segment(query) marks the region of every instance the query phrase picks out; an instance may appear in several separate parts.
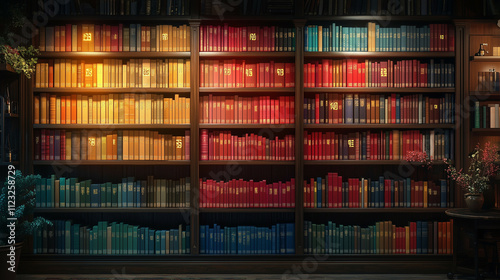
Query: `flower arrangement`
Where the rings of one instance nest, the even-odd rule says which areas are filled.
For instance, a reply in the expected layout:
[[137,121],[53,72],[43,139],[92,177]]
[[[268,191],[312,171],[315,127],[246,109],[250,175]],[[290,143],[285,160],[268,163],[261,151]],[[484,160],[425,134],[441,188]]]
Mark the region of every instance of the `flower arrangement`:
[[18,73],[24,73],[29,80],[32,74],[35,70],[37,62],[37,57],[36,57],[39,53],[38,49],[31,45],[27,47],[23,46],[19,46],[15,48],[8,45],[0,45],[0,51],[1,55],[0,57],[0,61],[8,64]]
[[418,151],[408,151],[404,159],[409,162],[416,163],[422,166],[426,166],[429,170],[431,168],[431,164],[432,162],[425,151],[424,152]]
[[473,152],[469,155],[470,163],[467,173],[461,169],[457,170],[447,159],[445,162],[449,166],[446,170],[448,174],[448,177],[455,181],[467,194],[480,194],[487,190],[489,186],[490,177],[497,175],[500,169],[497,163],[500,159],[500,155],[497,153],[498,147],[487,141],[482,149],[478,143]]

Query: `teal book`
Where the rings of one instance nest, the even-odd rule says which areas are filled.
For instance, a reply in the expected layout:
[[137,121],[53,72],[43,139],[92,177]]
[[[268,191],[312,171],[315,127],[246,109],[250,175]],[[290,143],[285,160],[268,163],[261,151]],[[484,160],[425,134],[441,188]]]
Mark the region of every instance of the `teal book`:
[[106,207],[106,196],[107,192],[106,189],[106,185],[105,183],[101,183],[100,185],[99,183],[100,189],[100,203],[99,207]]
[[133,227],[132,225],[128,225],[126,226],[127,238],[127,254],[130,255],[133,253]]
[[111,207],[115,208],[118,207],[118,184],[112,184],[111,189]]
[[361,50],[361,30],[363,30],[359,27],[356,27],[355,30],[356,42],[355,51],[360,52]]
[[77,182],[75,185],[75,207],[80,207],[80,198],[81,190],[80,192],[81,184],[82,183]]
[[155,230],[155,254],[161,254],[161,231],[157,230],[156,232]]
[[127,207],[134,207],[133,203],[134,201],[134,178],[132,177],[128,177],[127,184]]
[[47,180],[51,180],[50,179],[42,178],[40,181],[40,207],[47,207],[47,193],[46,189],[47,187]]
[[76,193],[75,195],[76,183],[77,179],[75,178],[71,178],[70,180],[69,203],[70,201],[70,203],[69,207],[73,207],[72,208],[76,207]]
[[93,235],[94,241],[92,249],[93,249],[94,254],[98,254],[99,238],[98,233],[99,231],[98,226],[93,226]]
[[111,254],[114,254],[112,255],[118,254],[117,251],[117,240],[116,242],[117,236],[116,232],[117,230],[117,226],[116,222],[112,222],[111,225]]
[[53,179],[51,178],[52,179],[47,179],[46,184],[45,197],[46,195],[46,207],[51,208],[49,207],[53,207],[53,199],[52,201],[53,195]]
[[71,254],[71,222],[70,220],[66,220],[64,225],[65,227],[64,231],[65,249],[64,253],[67,254]]
[[160,233],[160,254],[164,255],[167,254],[166,249],[166,245],[167,239],[166,241],[167,231],[165,230],[161,230]]
[[60,180],[59,197],[59,205],[61,208],[65,208],[66,206],[66,193],[65,195],[66,189],[66,178],[62,177],[58,180]]
[[106,184],[105,182],[106,194],[106,201],[105,199],[106,205],[104,206],[108,207],[111,207],[112,201],[112,194],[111,196],[112,190],[112,186],[111,182],[107,182]]
[[[35,186],[35,207],[37,208],[41,207],[41,185],[42,179],[38,180],[37,179]],[[36,255],[36,249],[34,248],[35,251],[34,252]]]
[[380,27],[377,23],[376,25],[375,32],[375,39],[376,37],[375,42],[376,46],[375,47],[376,52],[378,52],[382,51],[380,47],[381,42],[380,37]]
[[138,244],[139,238],[138,233],[139,227],[137,226],[133,226],[132,229],[132,254],[138,254]]
[[95,240],[94,239],[93,230],[91,229],[89,229],[89,254],[95,254],[94,251],[94,244]]

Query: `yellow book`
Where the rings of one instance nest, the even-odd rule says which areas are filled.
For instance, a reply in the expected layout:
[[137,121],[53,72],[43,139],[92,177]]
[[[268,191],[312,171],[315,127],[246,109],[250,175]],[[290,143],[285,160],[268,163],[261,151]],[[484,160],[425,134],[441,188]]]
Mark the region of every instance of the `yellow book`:
[[93,103],[94,100],[92,95],[88,96],[88,124],[93,124],[94,122],[92,121],[94,121]]
[[[71,48],[72,46],[72,52],[74,52],[78,51],[78,34],[77,29],[78,31],[77,25],[72,25],[71,39],[72,43]],[[67,33],[66,35],[68,35]]]
[[53,76],[54,82],[54,87],[56,88],[60,87],[60,61],[59,59],[55,59],[54,62],[54,78]]
[[135,94],[134,97],[135,100],[134,105],[134,122],[135,124],[139,124],[140,122],[139,117],[140,119],[140,96],[139,94]]
[[173,118],[173,122],[171,122],[175,124],[179,123],[179,112],[180,104],[179,106],[180,100],[179,94],[175,94],[174,99],[174,104],[173,113],[174,111]]
[[119,62],[118,60],[117,65],[117,87],[119,88],[123,88],[123,67],[120,60]]
[[96,160],[101,160],[102,158],[102,142],[101,144],[102,138],[102,132],[100,131],[96,131]]
[[150,141],[149,134],[150,136],[150,131],[144,131],[144,160],[149,160],[150,158],[150,144],[149,139]]
[[88,96],[84,95],[86,96],[82,96],[82,123],[85,124],[89,124],[89,101]]
[[129,83],[128,83],[130,88],[135,88],[135,59],[131,59],[129,63],[128,64],[128,77]]
[[145,124],[146,122],[146,105],[145,94],[140,94],[139,101],[139,123],[141,124]]
[[183,59],[179,59],[178,62],[178,82],[177,81],[178,87],[185,87],[185,80],[184,65],[184,61]]
[[110,87],[109,76],[109,71],[110,73],[109,66],[109,59],[104,59],[103,62],[103,75],[102,80],[103,78],[103,84],[104,88],[106,88]]
[[112,117],[114,125],[119,123],[119,94],[113,94],[113,112]]
[[191,50],[190,46],[191,40],[191,30],[190,26],[187,26],[186,29],[186,51],[190,52],[189,51]]
[[72,60],[71,63],[71,67],[70,71],[71,75],[71,87],[76,88],[77,86],[77,62],[76,60]]
[[97,63],[97,74],[96,72],[97,78],[97,86],[98,88],[102,88],[104,86],[103,81],[103,63]]
[[45,63],[41,63],[40,68],[40,87],[46,87],[45,81],[46,79],[47,74],[45,66]]
[[61,124],[61,100],[60,96],[57,96],[55,100],[56,101],[55,108],[55,124]]
[[103,124],[107,124],[107,117],[106,112],[107,106],[106,102],[107,104],[106,96],[100,96],[100,123]]
[[145,123],[150,124],[152,124],[152,95],[149,93],[147,93],[145,97]]
[[98,124],[100,119],[98,117],[98,110],[100,103],[99,95],[96,95],[92,97],[92,124]]
[[144,146],[140,144],[144,142],[140,142],[140,138],[141,132],[143,136],[144,131],[139,131],[134,131],[134,140],[133,138],[134,146],[134,158],[135,160],[139,160],[140,158],[141,147],[143,148]]
[[151,72],[150,65],[151,67],[150,59],[143,59],[142,62],[142,87],[145,88],[150,88],[151,86]]
[[123,64],[122,67],[122,76],[123,74],[122,81],[122,87],[124,88],[128,88],[129,86],[128,72],[127,73],[128,69],[128,64]]
[[124,94],[123,99],[123,123],[128,124],[130,123],[130,104],[129,106],[130,98],[130,94]]
[[127,130],[123,131],[123,160],[129,160],[129,145],[128,136],[129,134]]
[[190,64],[190,60],[186,60],[185,63],[185,78],[184,87],[190,87],[191,75]]
[[67,131],[65,133],[66,137],[65,138],[65,160],[71,160],[71,141],[71,132]]
[[65,61],[61,60],[61,63],[64,64],[64,71],[65,71],[63,80],[61,80],[61,87],[64,82],[64,87],[68,87],[66,88],[72,87],[72,64],[70,59],[66,59]]
[[68,95],[66,98],[66,107],[65,105],[66,110],[65,121],[66,119],[66,124],[70,124],[71,122],[71,116],[72,112],[71,103],[71,99]]
[[115,88],[116,86],[116,68],[115,66],[116,60],[110,60],[110,66],[109,64],[110,71],[109,76],[110,74],[110,87]]
[[102,133],[101,142],[101,151],[100,149],[101,155],[101,160],[106,160],[107,158],[107,137],[106,132],[104,132]]
[[114,122],[114,99],[113,94],[109,94],[107,104],[107,124],[113,124]]
[[180,87],[179,83],[178,82],[179,80],[178,73],[179,75],[178,70],[179,65],[178,60],[174,60],[173,65],[173,87],[176,88]]
[[96,160],[96,132],[94,131],[89,131],[88,136],[88,160]]
[[156,72],[157,62],[156,60],[151,60],[150,65],[150,87],[153,88],[157,88]]
[[47,94],[45,93],[41,93],[40,96],[40,123],[43,124],[47,124],[48,122],[48,118],[47,113],[48,103]]
[[66,64],[64,59],[60,60],[59,61],[59,87],[66,87]]
[[169,98],[163,98],[163,109],[164,107],[163,116],[163,124],[170,124],[169,115]]
[[77,95],[77,106],[76,110],[77,110],[76,114],[77,118],[77,124],[82,124],[82,97],[81,95]]
[[88,39],[89,50],[90,52],[94,52],[95,50],[95,45],[94,47],[95,39],[94,34],[95,36],[94,29],[94,24],[89,24],[88,27],[88,32],[90,36],[90,37],[86,38]]
[[168,59],[166,60],[168,64],[167,69],[168,67],[168,72],[166,77],[168,81],[167,83],[167,87],[170,88],[174,87],[173,86],[173,70],[172,59]]

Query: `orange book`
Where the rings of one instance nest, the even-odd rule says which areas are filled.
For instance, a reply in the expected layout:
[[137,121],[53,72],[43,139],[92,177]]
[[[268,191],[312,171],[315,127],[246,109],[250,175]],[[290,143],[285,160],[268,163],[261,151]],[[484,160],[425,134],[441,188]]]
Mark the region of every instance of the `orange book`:
[[118,156],[117,149],[117,133],[113,133],[115,134],[112,134],[112,160],[117,160]]
[[34,124],[40,124],[40,95],[35,95],[34,98]]
[[113,153],[112,155],[113,149],[113,144],[112,146],[113,138],[112,134],[107,134],[106,137],[106,160],[112,160],[113,158]]
[[139,160],[140,158],[140,146],[142,146],[140,142],[140,132],[138,131],[133,131],[133,133],[132,140],[128,139],[134,144],[133,147],[133,152],[134,160]]
[[50,95],[49,102],[49,123],[52,124],[56,124],[56,95]]
[[150,135],[153,133],[150,131],[145,131],[144,142],[144,147],[145,145],[144,152],[144,160],[150,160]]
[[62,124],[66,124],[66,96],[61,96],[60,107],[60,123]]
[[89,130],[88,137],[88,160],[96,160],[96,155],[97,151],[96,146],[96,132],[90,131]]
[[71,124],[76,124],[77,122],[77,98],[76,94],[72,94],[74,95],[71,95]]
[[443,254],[443,222],[438,222],[438,254]]
[[54,87],[54,67],[53,60],[50,60],[48,66],[48,87]]
[[82,31],[83,31],[82,28],[83,27],[82,24],[78,24],[77,27],[77,51],[80,52],[82,51],[83,42]]

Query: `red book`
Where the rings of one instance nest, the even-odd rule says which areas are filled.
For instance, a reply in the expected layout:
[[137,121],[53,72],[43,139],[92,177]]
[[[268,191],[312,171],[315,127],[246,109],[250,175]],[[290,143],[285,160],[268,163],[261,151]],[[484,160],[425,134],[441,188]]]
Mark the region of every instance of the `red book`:
[[[110,44],[111,48],[110,51],[115,52],[119,51],[118,50],[118,26],[111,26],[111,34]],[[145,40],[144,42],[145,36],[145,28],[144,26],[140,28],[142,29],[141,36],[141,51],[145,51]]]
[[202,129],[201,131],[200,144],[201,142],[200,153],[200,160],[208,160],[208,154],[209,150],[208,143],[208,130],[206,129]]
[[105,28],[105,37],[104,35],[105,41],[105,51],[109,52],[110,50],[111,52],[111,27],[110,25],[106,25]]
[[275,63],[274,82],[274,87],[284,87],[285,85],[285,64],[283,63]]
[[[119,52],[123,51],[123,24],[119,24],[118,29],[118,50]],[[158,37],[157,40],[159,40]]]
[[[66,24],[65,27],[65,41],[66,39],[65,47],[65,51],[70,52],[72,48],[72,43],[71,45],[72,39],[72,25],[70,24]],[[75,35],[76,37],[76,34]]]

